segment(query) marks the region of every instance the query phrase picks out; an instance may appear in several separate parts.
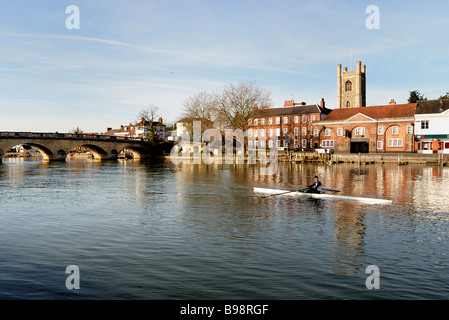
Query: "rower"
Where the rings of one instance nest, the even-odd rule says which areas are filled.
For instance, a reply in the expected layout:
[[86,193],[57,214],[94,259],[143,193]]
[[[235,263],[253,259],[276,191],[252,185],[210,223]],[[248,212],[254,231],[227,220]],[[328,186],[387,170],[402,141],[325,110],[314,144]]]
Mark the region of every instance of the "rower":
[[313,184],[309,185],[307,191],[305,192],[310,193],[316,193],[320,194],[322,188],[321,183],[318,178],[318,176],[315,176],[314,180],[315,180]]

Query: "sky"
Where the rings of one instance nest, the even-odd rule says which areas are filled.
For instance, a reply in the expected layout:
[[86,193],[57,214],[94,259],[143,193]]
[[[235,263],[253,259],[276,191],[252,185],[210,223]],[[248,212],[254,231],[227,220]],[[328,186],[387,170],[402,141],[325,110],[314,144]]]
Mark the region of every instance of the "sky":
[[[387,104],[392,98],[398,103],[406,103],[410,92],[417,89],[429,99],[435,99],[449,91],[449,20],[447,16],[447,1],[363,1],[318,0],[314,1],[221,0],[139,0],[120,1],[116,0],[22,0],[12,1],[0,0],[0,131],[68,132],[78,128],[86,132],[104,133],[107,127],[115,128],[136,120],[139,111],[151,105],[158,107],[158,113],[168,125],[181,117],[185,100],[201,91],[216,92],[230,83],[254,82],[260,87],[270,91],[273,107],[282,107],[285,99],[314,104],[325,98],[327,108],[337,108],[337,64],[354,70],[357,60],[366,66],[367,106]],[[76,6],[78,11],[67,10],[69,6]],[[377,11],[367,10],[371,4]]]

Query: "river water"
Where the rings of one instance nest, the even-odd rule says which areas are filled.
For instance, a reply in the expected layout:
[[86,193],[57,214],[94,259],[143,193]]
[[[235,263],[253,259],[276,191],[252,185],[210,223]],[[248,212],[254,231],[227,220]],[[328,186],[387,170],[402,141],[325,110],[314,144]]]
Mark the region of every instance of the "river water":
[[[410,165],[360,165],[280,164],[275,175],[262,175],[258,165],[176,165],[167,160],[95,162],[80,161],[43,163],[37,162],[5,162],[0,164],[0,299],[271,299],[449,299],[449,198],[449,169],[445,167]],[[393,205],[376,205],[334,200],[301,200],[291,197],[276,197],[262,198],[251,191],[254,186],[294,189],[311,183],[314,175],[319,175],[324,187],[342,190],[341,194],[391,199]],[[65,282],[70,278],[72,284],[79,283],[79,289],[69,289]],[[379,273],[370,274],[368,266],[377,266]],[[68,266],[76,266],[78,272],[65,271]],[[378,285],[369,290],[367,283]]]

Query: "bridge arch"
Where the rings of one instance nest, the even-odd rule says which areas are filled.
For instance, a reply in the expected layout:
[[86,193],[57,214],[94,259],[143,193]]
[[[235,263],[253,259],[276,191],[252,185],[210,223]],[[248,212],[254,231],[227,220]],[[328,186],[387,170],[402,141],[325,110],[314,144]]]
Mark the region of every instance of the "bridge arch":
[[143,148],[138,147],[134,146],[127,146],[120,150],[120,152],[126,151],[124,150],[129,150],[132,154],[134,159],[141,159],[145,153],[145,149],[144,151]]
[[95,160],[107,159],[109,158],[109,154],[102,148],[96,145],[92,144],[81,144],[80,147],[83,147],[87,149],[92,152],[93,156]]
[[20,143],[16,143],[9,145],[7,146],[9,147],[3,148],[6,150],[0,150],[0,161],[7,152],[13,148],[17,146],[22,146],[27,145],[34,148],[38,150],[42,156],[44,161],[47,161],[54,158],[53,152],[51,150],[44,146],[40,144],[32,143],[26,143],[18,142]]

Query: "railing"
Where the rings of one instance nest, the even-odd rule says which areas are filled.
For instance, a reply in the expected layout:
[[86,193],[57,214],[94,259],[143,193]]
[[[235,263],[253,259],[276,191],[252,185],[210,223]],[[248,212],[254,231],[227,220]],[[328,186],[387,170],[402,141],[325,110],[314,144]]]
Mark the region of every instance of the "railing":
[[99,134],[87,134],[65,133],[50,133],[20,132],[0,132],[0,138],[25,138],[48,139],[65,139],[88,140],[111,141],[137,141],[141,142],[144,141],[143,138],[137,137],[131,137],[111,136]]

